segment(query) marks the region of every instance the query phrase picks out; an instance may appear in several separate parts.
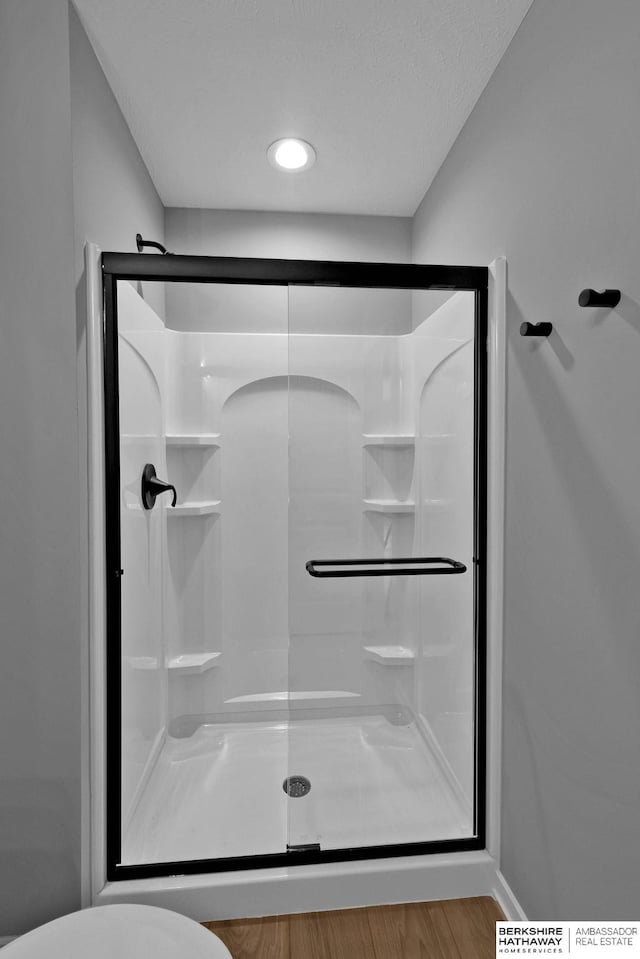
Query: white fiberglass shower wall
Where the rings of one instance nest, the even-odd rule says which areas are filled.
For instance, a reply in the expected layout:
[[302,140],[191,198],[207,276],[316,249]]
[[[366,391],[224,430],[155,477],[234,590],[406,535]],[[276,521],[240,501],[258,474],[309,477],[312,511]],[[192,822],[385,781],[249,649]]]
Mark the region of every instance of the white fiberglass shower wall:
[[[206,862],[209,868],[303,861],[325,854],[355,858],[387,848],[477,848],[482,842],[482,701],[477,592],[479,430],[476,292],[459,289],[434,311],[427,290],[281,286],[166,284],[168,325],[179,314],[181,330],[165,327],[128,281],[117,282],[121,568],[119,869]],[[154,509],[145,509],[141,497],[141,471],[149,462],[178,495],[159,493]],[[426,559],[430,575],[390,575],[404,558],[405,565]],[[340,560],[361,560],[360,576],[325,575],[350,569]],[[372,575],[366,560],[384,561],[383,575]]]

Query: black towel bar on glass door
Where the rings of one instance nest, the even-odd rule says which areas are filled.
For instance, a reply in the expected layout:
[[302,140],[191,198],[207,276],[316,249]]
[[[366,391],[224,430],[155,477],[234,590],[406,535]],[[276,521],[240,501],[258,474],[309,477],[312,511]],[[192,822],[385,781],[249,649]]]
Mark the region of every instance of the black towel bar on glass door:
[[409,558],[388,558],[332,560],[310,560],[304,565],[310,575],[318,578],[341,577],[416,575],[462,574],[468,569],[464,564],[446,557],[411,557]]

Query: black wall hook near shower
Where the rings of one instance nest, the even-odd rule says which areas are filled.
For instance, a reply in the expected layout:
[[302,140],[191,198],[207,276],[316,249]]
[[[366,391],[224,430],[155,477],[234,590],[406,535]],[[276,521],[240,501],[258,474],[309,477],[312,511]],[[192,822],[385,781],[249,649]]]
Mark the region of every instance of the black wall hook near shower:
[[168,491],[173,491],[172,507],[176,507],[177,497],[177,493],[174,486],[157,478],[155,468],[153,464],[147,463],[143,469],[141,485],[141,493],[143,508],[150,511],[155,505],[156,496]]
[[523,322],[520,327],[520,335],[526,337],[548,337],[552,331],[553,327],[551,322],[542,322],[535,324],[528,322]]
[[139,232],[136,236],[136,244],[138,252],[143,252],[144,247],[150,247],[159,250],[161,253],[166,255],[168,252],[166,248],[158,242],[145,240]]
[[581,291],[578,298],[578,302],[581,307],[605,307],[614,308],[620,302],[621,296],[620,290],[614,289],[606,289],[600,292],[588,288]]

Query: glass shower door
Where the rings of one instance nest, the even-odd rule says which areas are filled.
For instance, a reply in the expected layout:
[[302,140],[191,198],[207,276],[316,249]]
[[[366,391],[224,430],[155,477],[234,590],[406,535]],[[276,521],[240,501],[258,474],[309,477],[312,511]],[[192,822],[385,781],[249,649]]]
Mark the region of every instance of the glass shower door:
[[[121,614],[117,682],[121,696],[112,700],[111,715],[119,772],[113,802],[119,805],[117,865],[130,868],[163,863],[236,860],[287,855],[287,797],[283,789],[288,767],[288,351],[286,286],[168,284],[163,293],[166,320],[157,315],[129,282],[119,281],[117,292],[119,383],[119,482]],[[171,488],[150,504],[145,501],[143,473],[151,467]],[[194,325],[196,310],[207,318],[205,330],[174,329],[168,323]],[[145,283],[146,296],[155,289]]]
[[[484,354],[485,304],[481,269],[271,261],[198,262],[202,282],[194,281],[192,257],[142,257],[145,280],[142,291],[124,278],[133,273],[128,254],[105,254],[106,511],[107,547],[107,855],[111,880],[472,848],[483,844],[484,584]],[[352,283],[407,281],[443,285],[438,291],[348,286]],[[143,478],[152,468],[168,487],[148,509]],[[171,278],[161,291],[151,286],[165,273]],[[452,290],[465,282],[478,292]]]
[[288,847],[290,851],[353,849],[467,839],[475,834],[476,709],[474,607],[474,294],[462,291],[446,298],[423,291],[292,286],[289,290],[289,664]]

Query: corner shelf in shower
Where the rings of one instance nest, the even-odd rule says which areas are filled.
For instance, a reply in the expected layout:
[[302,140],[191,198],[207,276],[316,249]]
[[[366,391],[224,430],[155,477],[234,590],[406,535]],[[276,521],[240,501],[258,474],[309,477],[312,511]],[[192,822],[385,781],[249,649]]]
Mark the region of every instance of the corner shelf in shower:
[[166,445],[174,447],[204,447],[215,448],[220,446],[219,442],[221,434],[219,433],[183,434],[174,433],[165,435]]
[[167,515],[171,517],[202,516],[216,514],[220,514],[221,500],[211,500],[209,501],[195,501],[178,504],[175,507],[167,509]]
[[365,656],[364,658],[385,666],[412,666],[415,659],[415,653],[409,648],[399,645],[388,645],[386,646],[364,646]]
[[368,512],[395,514],[406,514],[415,512],[415,503],[412,501],[401,501],[385,499],[379,499],[367,499],[363,500],[363,511]]
[[169,670],[173,673],[179,673],[183,675],[194,675],[201,674],[217,666],[222,653],[217,651],[215,652],[196,653],[179,655],[169,659],[167,665]]
[[372,446],[395,447],[409,447],[414,446],[416,438],[414,434],[363,434],[363,446],[367,447]]

